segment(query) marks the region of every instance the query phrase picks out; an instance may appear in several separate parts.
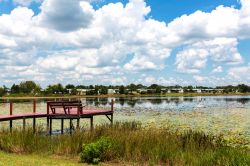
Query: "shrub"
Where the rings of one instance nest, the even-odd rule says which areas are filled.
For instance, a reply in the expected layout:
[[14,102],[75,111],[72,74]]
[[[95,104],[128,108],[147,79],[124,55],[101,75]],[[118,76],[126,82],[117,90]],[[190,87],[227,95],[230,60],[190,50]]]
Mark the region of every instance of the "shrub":
[[114,140],[108,137],[102,137],[97,141],[93,143],[83,145],[83,149],[80,155],[81,161],[84,162],[88,163],[97,164],[101,161],[107,161],[111,159],[112,157],[112,150],[113,150],[115,145],[116,145]]

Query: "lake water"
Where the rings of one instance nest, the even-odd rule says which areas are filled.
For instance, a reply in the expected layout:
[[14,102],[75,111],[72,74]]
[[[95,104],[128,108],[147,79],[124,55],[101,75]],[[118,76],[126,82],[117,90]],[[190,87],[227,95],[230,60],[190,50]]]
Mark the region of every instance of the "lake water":
[[[235,146],[246,146],[250,148],[250,96],[211,96],[207,97],[137,97],[115,98],[115,110],[114,121],[140,121],[144,127],[169,127],[174,130],[178,129],[178,130],[183,131],[191,129],[197,130],[217,135],[223,134],[226,140],[231,144]],[[82,103],[91,108],[110,109],[110,103],[113,98],[82,98]],[[16,100],[14,103],[14,113],[32,112],[32,100]],[[6,100],[1,100],[0,105],[0,115],[8,114],[9,110],[9,106]],[[46,100],[37,100],[37,112],[46,112]],[[108,123],[108,120],[104,117],[97,117],[95,120],[96,124],[104,123]],[[88,127],[89,123],[86,119],[81,122],[83,127]],[[21,126],[22,121],[16,121],[16,126]],[[55,129],[59,129],[60,123],[58,122],[54,127]],[[39,122],[43,125],[46,121],[42,118]],[[9,125],[4,122],[1,122],[3,127]]]

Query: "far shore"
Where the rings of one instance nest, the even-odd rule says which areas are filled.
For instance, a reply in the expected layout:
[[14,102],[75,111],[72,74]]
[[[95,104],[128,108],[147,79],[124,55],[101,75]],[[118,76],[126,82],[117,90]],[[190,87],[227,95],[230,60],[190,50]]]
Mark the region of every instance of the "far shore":
[[124,97],[187,97],[206,96],[246,96],[250,95],[250,93],[169,93],[165,94],[127,94],[129,95],[121,94],[116,94],[98,95],[66,95],[68,94],[62,95],[57,95],[39,96],[22,95],[18,96],[19,95],[11,96],[12,95],[8,96],[0,97],[0,99],[46,99],[65,98],[106,98],[111,97],[109,98]]

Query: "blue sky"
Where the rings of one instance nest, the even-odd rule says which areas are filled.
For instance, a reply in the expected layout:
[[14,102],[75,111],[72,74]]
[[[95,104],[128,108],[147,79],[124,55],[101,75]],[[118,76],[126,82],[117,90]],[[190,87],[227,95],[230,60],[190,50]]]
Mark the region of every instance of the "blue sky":
[[128,1],[108,0],[81,1],[77,0],[0,0],[0,39],[0,70],[2,74],[0,78],[2,85],[9,85],[26,80],[34,80],[43,86],[60,82],[64,84],[72,83],[77,84],[125,84],[134,83],[172,85],[203,85],[212,86],[245,83],[249,84],[250,78],[250,0],[218,0],[214,1],[208,0],[157,0],[132,0]]

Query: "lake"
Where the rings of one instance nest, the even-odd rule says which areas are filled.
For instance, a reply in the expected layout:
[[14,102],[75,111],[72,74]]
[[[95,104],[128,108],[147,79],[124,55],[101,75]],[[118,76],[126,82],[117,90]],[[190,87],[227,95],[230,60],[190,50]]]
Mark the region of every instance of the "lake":
[[[135,97],[115,98],[115,110],[114,121],[140,121],[144,127],[167,127],[173,130],[185,131],[186,130],[192,129],[218,135],[223,135],[228,142],[234,146],[245,146],[250,148],[250,96],[204,96],[200,97]],[[82,103],[91,108],[99,107],[101,109],[109,109],[112,98],[81,98]],[[14,100],[14,113],[32,112],[32,100]],[[8,114],[9,110],[8,100],[1,100],[0,105],[0,115]],[[37,100],[37,111],[40,112],[46,111],[46,100]],[[108,123],[108,120],[104,117],[97,117],[95,120],[95,124]],[[81,120],[81,126],[88,128],[89,124],[88,120]],[[60,125],[59,120],[54,126],[55,129],[59,129]],[[16,121],[14,126],[21,126],[22,121]],[[38,122],[42,125],[45,124],[45,120],[41,118]],[[6,122],[2,122],[0,126],[5,127],[8,125]]]

